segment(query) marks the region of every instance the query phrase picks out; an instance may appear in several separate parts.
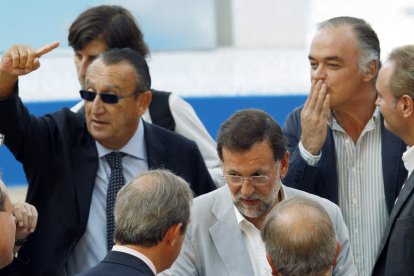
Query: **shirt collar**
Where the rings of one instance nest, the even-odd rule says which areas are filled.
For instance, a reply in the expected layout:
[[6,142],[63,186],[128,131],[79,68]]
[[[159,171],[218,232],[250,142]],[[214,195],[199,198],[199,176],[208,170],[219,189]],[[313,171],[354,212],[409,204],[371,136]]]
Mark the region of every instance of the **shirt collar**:
[[128,254],[132,255],[138,258],[148,265],[155,275],[157,274],[155,266],[151,260],[143,254],[137,251],[125,246],[119,245],[114,245],[112,249],[112,251],[122,252]]
[[[379,122],[380,114],[380,110],[378,106],[377,106],[374,111],[372,116],[365,127],[366,131],[368,131],[374,129],[377,122]],[[330,111],[328,117],[328,124],[331,129],[335,130],[339,130],[344,131],[343,129],[336,120],[332,113],[332,111]]]
[[407,147],[407,150],[403,153],[402,157],[403,163],[404,161],[404,166],[408,172],[408,175],[409,177],[414,169],[414,146],[410,146],[412,147]]
[[[139,121],[138,127],[134,134],[128,142],[128,143],[118,150],[119,151],[125,153],[130,156],[146,161],[147,161],[147,157],[145,144],[144,125],[143,121],[141,118]],[[108,154],[112,152],[113,150],[107,148],[102,145],[97,141],[96,142],[98,153],[99,158],[101,158]]]

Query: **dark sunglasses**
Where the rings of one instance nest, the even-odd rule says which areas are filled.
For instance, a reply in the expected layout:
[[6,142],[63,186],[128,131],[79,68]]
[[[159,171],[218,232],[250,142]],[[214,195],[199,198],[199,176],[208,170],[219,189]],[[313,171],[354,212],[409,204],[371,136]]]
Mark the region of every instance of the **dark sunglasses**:
[[130,94],[123,96],[119,96],[115,94],[103,93],[97,93],[92,91],[84,90],[80,90],[80,97],[86,101],[94,101],[94,100],[96,97],[96,95],[99,95],[102,101],[103,102],[109,104],[115,104],[119,102],[120,101],[118,100],[136,95],[137,95],[137,92],[134,92]]

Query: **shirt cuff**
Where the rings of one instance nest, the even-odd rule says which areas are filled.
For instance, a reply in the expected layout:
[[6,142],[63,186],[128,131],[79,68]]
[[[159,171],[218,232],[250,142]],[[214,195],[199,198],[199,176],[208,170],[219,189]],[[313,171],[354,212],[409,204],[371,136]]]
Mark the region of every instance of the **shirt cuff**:
[[313,155],[305,149],[301,141],[300,140],[298,147],[299,147],[299,151],[301,156],[309,166],[316,166],[318,163],[321,157],[322,151],[317,155]]

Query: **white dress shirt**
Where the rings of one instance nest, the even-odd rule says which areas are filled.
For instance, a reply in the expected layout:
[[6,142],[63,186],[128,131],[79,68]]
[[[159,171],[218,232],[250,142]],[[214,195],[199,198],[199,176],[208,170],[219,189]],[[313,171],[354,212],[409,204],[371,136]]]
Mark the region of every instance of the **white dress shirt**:
[[244,240],[252,266],[254,272],[254,276],[266,276],[271,275],[271,268],[267,260],[266,255],[265,245],[261,237],[260,230],[256,228],[253,224],[246,220],[235,206],[234,209],[236,215],[237,221],[242,231]]
[[[381,128],[380,113],[378,108],[376,108],[371,119],[367,123],[355,145],[352,139],[338,123],[333,116],[330,116],[328,123],[332,131],[335,147],[338,178],[339,205],[343,214],[345,222],[349,229],[350,239],[356,267],[360,276],[369,275],[373,267],[378,249],[387,224],[388,214],[385,198],[382,164],[381,145]],[[322,151],[319,156],[313,156],[302,147],[299,147],[302,158],[310,165],[315,166],[323,153]]]

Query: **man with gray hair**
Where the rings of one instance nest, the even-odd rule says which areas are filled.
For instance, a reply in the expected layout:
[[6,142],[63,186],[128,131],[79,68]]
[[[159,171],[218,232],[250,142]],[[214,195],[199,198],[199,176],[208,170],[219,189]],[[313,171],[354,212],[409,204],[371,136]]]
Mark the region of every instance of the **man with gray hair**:
[[264,242],[267,254],[267,258],[272,269],[272,275],[285,276],[289,276],[298,275],[305,276],[309,275],[316,276],[330,275],[332,268],[335,264],[336,258],[340,250],[340,246],[336,239],[334,228],[328,214],[322,206],[312,199],[301,196],[295,196],[276,205],[264,221],[261,231],[261,235]]
[[309,57],[312,84],[309,95],[304,105],[296,109],[288,115],[283,130],[288,140],[288,146],[291,154],[289,171],[283,182],[288,186],[312,193],[328,199],[339,205],[350,232],[350,241],[359,275],[369,275],[375,260],[375,256],[384,233],[388,217],[406,176],[406,171],[400,158],[405,149],[404,142],[384,128],[383,118],[375,104],[377,94],[375,83],[380,65],[380,47],[377,35],[368,23],[361,19],[352,17],[336,17],[325,21],[320,24],[310,46]]
[[190,215],[190,207],[193,195],[188,183],[181,178],[166,170],[153,170],[142,174],[123,187],[117,195],[115,207],[115,240],[116,244],[100,264],[80,275],[154,275],[170,267],[180,252]]
[[373,269],[372,275],[414,275],[414,241],[413,237],[414,229],[414,178],[413,174],[414,166],[414,78],[414,45],[407,45],[393,50],[384,66],[380,70],[376,86],[378,91],[378,97],[376,103],[379,107],[384,118],[385,127],[402,139],[408,146],[402,157],[405,166],[408,172],[408,177],[395,203],[389,218],[387,226],[378,253],[376,262]]

